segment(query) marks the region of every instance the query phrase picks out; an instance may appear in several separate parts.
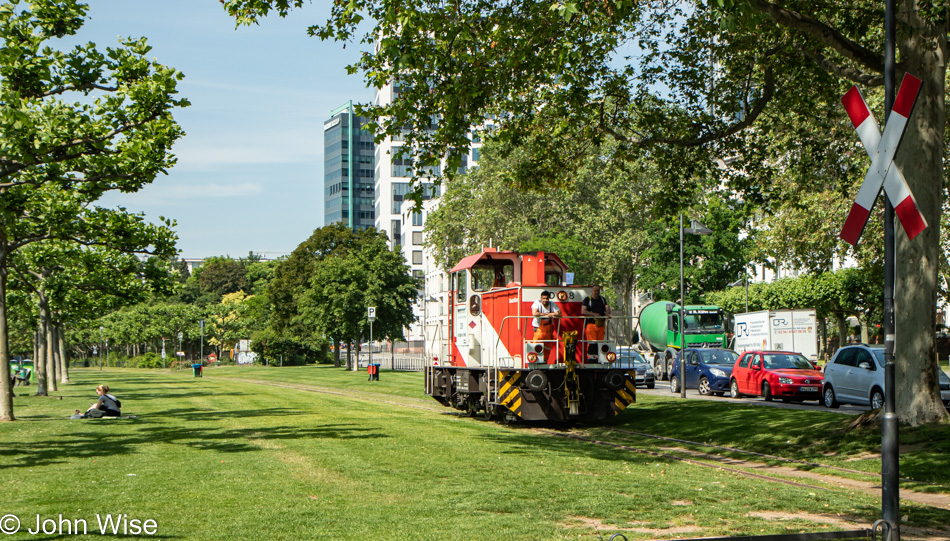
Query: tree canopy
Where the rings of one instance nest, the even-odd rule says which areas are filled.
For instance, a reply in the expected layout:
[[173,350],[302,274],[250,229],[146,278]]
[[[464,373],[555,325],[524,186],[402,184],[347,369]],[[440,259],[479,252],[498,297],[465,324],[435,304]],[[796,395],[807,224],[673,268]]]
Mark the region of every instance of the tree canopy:
[[[425,1],[353,0],[333,2],[330,19],[309,29],[320,39],[361,40],[368,49],[350,69],[363,72],[369,86],[379,88],[397,80],[401,90],[394,102],[363,107],[380,137],[403,137],[420,167],[450,160],[445,174],[452,176],[460,149],[469,148],[473,129],[491,120],[492,137],[515,150],[530,141],[530,167],[513,171],[521,185],[555,184],[572,174],[576,157],[607,140],[618,145],[613,161],[648,155],[665,186],[656,202],[676,212],[694,203],[696,181],[725,186],[772,215],[794,200],[808,201],[808,194],[851,201],[867,164],[838,100],[851,84],[861,85],[874,105],[882,101],[884,3],[868,1],[722,0],[575,2],[463,0],[450,3]],[[950,17],[943,2],[897,1],[898,77],[907,71],[922,79],[921,93],[897,158],[930,227],[912,242],[898,234],[897,320],[898,406],[903,421],[917,424],[946,418],[938,392],[934,327],[946,142],[946,65]],[[225,7],[242,23],[254,22],[273,11],[280,15],[309,3],[302,0],[228,0]]]
[[[184,133],[172,117],[172,111],[189,104],[177,95],[177,83],[182,74],[151,59],[146,39],[122,39],[117,46],[99,50],[93,42],[67,47],[63,39],[78,34],[84,22],[87,6],[77,0],[11,0],[0,5],[0,226],[0,381],[9,381],[8,334],[6,324],[6,283],[11,254],[30,244],[52,240],[107,247],[118,251],[151,253],[168,256],[174,253],[174,235],[170,232],[171,222],[162,218],[162,225],[152,227],[138,214],[95,206],[101,195],[112,190],[136,192],[174,164],[171,146]],[[0,385],[0,420],[14,419],[11,392],[7,385]]]

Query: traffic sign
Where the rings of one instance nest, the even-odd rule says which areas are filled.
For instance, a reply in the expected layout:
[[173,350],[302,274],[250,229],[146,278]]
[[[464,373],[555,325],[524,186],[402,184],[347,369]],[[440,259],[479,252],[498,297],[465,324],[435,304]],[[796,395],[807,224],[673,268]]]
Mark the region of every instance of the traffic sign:
[[376,317],[376,308],[377,307],[373,306],[367,308],[367,316],[370,321],[374,320]]
[[882,187],[890,200],[909,238],[912,239],[927,227],[927,223],[917,204],[903,175],[893,160],[919,92],[921,80],[907,73],[903,80],[882,136],[878,124],[856,86],[847,92],[841,100],[872,162],[839,236],[850,244],[856,245],[864,229],[875,201]]

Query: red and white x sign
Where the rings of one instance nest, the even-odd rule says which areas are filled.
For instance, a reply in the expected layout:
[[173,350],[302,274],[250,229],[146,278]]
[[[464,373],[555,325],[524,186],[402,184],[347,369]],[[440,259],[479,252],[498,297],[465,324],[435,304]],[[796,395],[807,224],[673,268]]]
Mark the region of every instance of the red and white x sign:
[[882,136],[875,119],[857,88],[853,87],[842,98],[842,102],[872,162],[839,237],[855,246],[863,231],[875,201],[882,187],[890,200],[909,238],[914,239],[928,224],[920,211],[905,179],[893,160],[918,94],[921,80],[907,73],[904,78]]

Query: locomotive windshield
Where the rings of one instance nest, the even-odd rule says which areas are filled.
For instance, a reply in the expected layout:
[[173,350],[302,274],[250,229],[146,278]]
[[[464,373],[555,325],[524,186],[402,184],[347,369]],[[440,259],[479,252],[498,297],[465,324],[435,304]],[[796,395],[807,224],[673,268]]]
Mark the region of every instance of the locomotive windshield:
[[475,265],[471,270],[473,291],[486,291],[492,288],[500,288],[514,281],[514,264],[509,261],[505,262],[499,261],[498,262],[481,264]]

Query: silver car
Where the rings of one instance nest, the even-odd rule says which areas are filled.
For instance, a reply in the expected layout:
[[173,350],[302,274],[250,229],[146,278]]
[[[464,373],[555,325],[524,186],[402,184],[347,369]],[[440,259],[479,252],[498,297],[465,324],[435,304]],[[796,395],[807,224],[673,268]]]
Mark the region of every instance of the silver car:
[[[835,408],[840,404],[848,404],[869,405],[873,410],[884,406],[884,350],[882,346],[874,347],[860,344],[843,347],[839,349],[824,370],[823,402],[826,407]],[[945,406],[950,407],[950,378],[940,369],[939,374],[940,395]]]
[[652,366],[633,348],[628,346],[618,346],[618,366],[622,368],[635,368],[635,386],[644,386],[648,389],[655,389],[655,373]]

